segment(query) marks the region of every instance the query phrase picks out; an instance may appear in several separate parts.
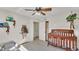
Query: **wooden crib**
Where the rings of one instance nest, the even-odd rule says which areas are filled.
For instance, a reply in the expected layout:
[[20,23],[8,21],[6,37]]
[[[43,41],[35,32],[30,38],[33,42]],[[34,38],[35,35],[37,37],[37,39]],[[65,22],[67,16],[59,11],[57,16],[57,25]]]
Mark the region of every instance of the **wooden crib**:
[[68,51],[76,51],[77,49],[77,38],[74,34],[74,31],[69,29],[52,29],[51,33],[48,33],[48,45],[52,45],[53,46],[62,48]]

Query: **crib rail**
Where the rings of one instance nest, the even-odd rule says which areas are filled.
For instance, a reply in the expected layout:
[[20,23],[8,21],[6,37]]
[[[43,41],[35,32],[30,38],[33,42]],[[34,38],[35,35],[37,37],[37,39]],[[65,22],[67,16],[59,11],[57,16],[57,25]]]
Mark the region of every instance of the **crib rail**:
[[77,38],[74,34],[74,31],[73,30],[65,29],[52,29],[51,33],[48,34],[48,45],[52,45],[53,46],[62,48],[69,51],[73,51],[77,50]]

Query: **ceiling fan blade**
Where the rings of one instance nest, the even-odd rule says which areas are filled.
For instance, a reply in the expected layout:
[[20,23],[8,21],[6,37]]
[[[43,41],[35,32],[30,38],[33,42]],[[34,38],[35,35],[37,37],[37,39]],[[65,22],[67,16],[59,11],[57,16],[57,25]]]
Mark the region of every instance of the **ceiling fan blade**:
[[47,15],[43,12],[41,12],[42,15]]
[[37,14],[35,13],[31,14],[33,15]]
[[52,11],[52,8],[41,8],[41,11]]
[[26,11],[36,11],[33,9],[23,9]]

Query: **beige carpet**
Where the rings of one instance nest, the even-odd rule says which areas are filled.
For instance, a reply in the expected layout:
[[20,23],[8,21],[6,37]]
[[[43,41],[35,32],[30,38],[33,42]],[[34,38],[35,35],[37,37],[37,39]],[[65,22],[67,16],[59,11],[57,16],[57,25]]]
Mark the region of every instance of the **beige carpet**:
[[47,46],[47,42],[45,41],[39,40],[35,40],[31,42],[28,42],[22,45],[28,50],[31,51],[64,51],[64,49],[59,48],[55,47],[48,45],[50,46]]

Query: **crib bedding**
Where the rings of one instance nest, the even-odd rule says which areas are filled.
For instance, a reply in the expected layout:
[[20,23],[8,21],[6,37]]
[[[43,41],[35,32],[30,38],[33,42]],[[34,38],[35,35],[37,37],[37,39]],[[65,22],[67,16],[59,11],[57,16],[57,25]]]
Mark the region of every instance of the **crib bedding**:
[[19,46],[19,48],[17,43],[13,41],[8,41],[10,42],[7,42],[0,46],[0,51],[27,51],[26,47],[25,49],[22,45]]

